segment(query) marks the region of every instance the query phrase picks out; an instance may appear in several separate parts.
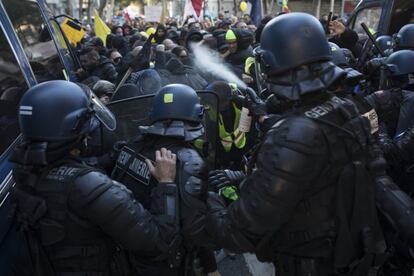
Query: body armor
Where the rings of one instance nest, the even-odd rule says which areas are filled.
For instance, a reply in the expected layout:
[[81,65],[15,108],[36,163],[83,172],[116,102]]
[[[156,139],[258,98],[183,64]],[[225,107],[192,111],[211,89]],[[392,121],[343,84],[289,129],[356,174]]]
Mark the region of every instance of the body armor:
[[[168,213],[174,217],[180,227],[175,230],[178,234],[175,243],[170,245],[168,253],[154,260],[146,260],[144,265],[142,258],[135,258],[136,263],[145,270],[139,272],[148,275],[182,275],[188,267],[184,266],[185,259],[192,258],[194,241],[199,240],[204,230],[204,217],[202,213],[205,207],[202,201],[206,197],[207,187],[202,179],[203,170],[205,165],[202,158],[192,145],[185,137],[192,139],[194,134],[185,131],[174,132],[179,129],[172,122],[170,130],[160,129],[162,124],[157,124],[143,130],[144,134],[128,142],[121,150],[112,174],[113,178],[125,184],[133,193],[135,198],[147,206],[152,205],[151,196],[154,188],[158,185],[156,180],[149,173],[145,159],[155,160],[155,151],[165,147],[177,155],[177,175],[178,201],[172,200],[165,204]],[[182,133],[184,137],[179,137],[178,133]],[[171,135],[171,131],[177,135]]]
[[42,170],[33,172],[26,167],[17,166],[14,171],[14,177],[17,184],[13,194],[17,202],[19,223],[30,226],[36,233],[57,275],[130,275],[130,267],[124,251],[119,246],[143,255],[154,256],[161,254],[167,250],[169,244],[174,236],[175,227],[162,207],[165,199],[174,194],[175,185],[159,187],[153,192],[154,202],[150,209],[153,215],[148,212],[136,201],[132,199],[131,193],[126,187],[110,178],[93,168],[86,166],[77,160],[67,159]]
[[[14,195],[17,200],[20,213],[19,220],[23,222],[30,221],[34,213],[43,212],[38,221],[33,222],[37,233],[57,276],[72,273],[71,275],[83,275],[83,273],[96,273],[92,275],[127,275],[129,267],[123,267],[124,272],[111,270],[115,263],[113,257],[119,248],[107,235],[100,230],[98,226],[79,216],[70,209],[69,200],[71,189],[71,185],[75,178],[92,172],[92,169],[75,162],[67,162],[50,170],[32,186],[19,182],[26,173],[17,171],[13,174],[18,184],[14,191]],[[106,186],[112,183],[103,181],[102,185]],[[36,202],[36,209],[33,208],[31,202]]]
[[[211,204],[212,214],[207,225],[208,229],[219,244],[236,252],[254,251],[261,260],[274,261],[278,267],[281,275],[329,275],[340,269],[348,269],[350,264],[373,252],[377,241],[382,241],[375,212],[374,184],[371,180],[360,186],[350,180],[354,171],[366,172],[369,162],[367,152],[371,128],[368,121],[362,117],[350,101],[334,97],[321,96],[311,103],[304,103],[301,109],[282,117],[268,132],[258,150],[254,168],[251,174],[241,184],[239,199],[225,211],[216,200]],[[358,222],[349,225],[345,222],[337,219],[339,209]],[[368,211],[359,217],[352,210],[355,205]],[[357,237],[354,233],[362,234],[362,228],[369,229],[369,237]],[[364,252],[364,246],[358,243],[366,238],[369,240],[368,252]],[[305,269],[301,269],[306,263],[314,265]],[[339,192],[343,193],[343,199],[337,196]],[[350,185],[355,193],[350,192]],[[319,100],[318,106],[313,102]],[[346,203],[353,202],[354,206]]]

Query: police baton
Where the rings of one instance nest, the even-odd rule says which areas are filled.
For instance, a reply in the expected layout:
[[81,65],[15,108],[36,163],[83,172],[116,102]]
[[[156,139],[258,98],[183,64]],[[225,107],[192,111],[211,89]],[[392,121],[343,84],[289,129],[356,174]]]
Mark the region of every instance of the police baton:
[[154,37],[154,35],[153,34],[148,37],[141,50],[134,56],[132,61],[129,65],[128,69],[119,83],[115,90],[114,95],[118,90],[126,81],[132,73],[134,71],[138,71],[143,69],[143,63],[144,65],[147,60],[149,62],[151,51],[151,41]]
[[361,23],[361,26],[368,36],[368,37],[371,41],[375,47],[382,57],[385,57],[385,53],[384,52],[380,47],[376,41],[374,37],[371,33],[369,29],[365,23]]
[[371,33],[369,29],[365,23],[361,23],[361,26],[367,35],[368,36],[368,40],[365,43],[361,52],[361,54],[359,58],[357,67],[359,68],[363,68],[365,64],[365,62],[368,56],[368,54],[371,49],[372,45],[374,45],[379,52],[382,57],[386,56],[385,55],[385,53],[383,51],[376,42],[375,38],[374,37]]
[[115,95],[118,90],[126,81],[132,73],[133,72],[133,68],[131,67],[130,66],[119,83],[114,92],[113,95]]

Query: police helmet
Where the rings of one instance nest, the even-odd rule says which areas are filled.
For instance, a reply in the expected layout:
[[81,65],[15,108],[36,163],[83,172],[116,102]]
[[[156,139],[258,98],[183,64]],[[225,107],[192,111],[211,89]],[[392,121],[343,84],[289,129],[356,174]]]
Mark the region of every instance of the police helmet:
[[219,103],[219,109],[220,111],[224,111],[230,108],[231,108],[232,98],[232,88],[229,83],[228,83],[224,81],[215,81],[207,86],[205,90],[210,90],[217,94],[218,95]]
[[182,120],[184,121],[200,123],[202,120],[204,112],[204,107],[200,104],[198,96],[194,89],[184,84],[171,84],[161,88],[155,95],[152,109],[150,115],[151,123],[164,120]]
[[115,129],[116,123],[114,116],[97,98],[86,86],[82,88],[77,84],[61,80],[55,80],[38,84],[28,90],[23,96],[20,102],[18,115],[19,119],[20,129],[25,139],[36,141],[41,141],[50,142],[71,140],[76,138],[91,131],[91,118],[95,117],[106,127],[110,130]]
[[258,57],[261,66],[261,70],[268,76],[280,74],[300,66],[309,64],[320,61],[328,61],[332,59],[330,48],[323,28],[320,22],[314,17],[308,14],[302,13],[289,13],[277,17],[268,22],[264,28],[261,37],[261,46],[255,53]]
[[330,42],[329,43],[332,55],[332,62],[339,67],[343,68],[347,68],[356,66],[356,62],[355,58],[350,50],[346,48],[340,48],[337,44]]
[[344,67],[349,67],[349,63],[345,54],[342,48],[340,48],[337,44],[330,42],[329,43],[332,55],[332,62],[336,65],[343,68]]
[[409,49],[414,49],[414,24],[408,24],[404,26],[403,26],[394,38],[394,43],[395,43],[394,47],[396,50]]
[[386,63],[389,69],[391,77],[392,76],[400,76],[414,73],[414,51],[410,50],[402,50],[396,52],[392,54],[386,59]]
[[[392,47],[392,37],[388,35],[383,35],[378,37],[377,36],[376,41],[377,45],[385,52],[386,51]],[[377,50],[375,46],[373,46],[373,49],[376,54],[377,52]]]

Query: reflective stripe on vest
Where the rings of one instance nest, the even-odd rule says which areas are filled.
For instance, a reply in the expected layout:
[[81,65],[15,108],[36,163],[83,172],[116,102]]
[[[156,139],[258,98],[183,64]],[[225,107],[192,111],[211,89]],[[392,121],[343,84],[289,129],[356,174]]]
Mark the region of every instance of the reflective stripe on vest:
[[233,144],[239,149],[241,149],[245,146],[246,142],[246,137],[245,133],[240,131],[238,128],[240,117],[241,112],[240,111],[234,103],[233,104],[233,108],[235,112],[234,129],[231,133],[227,132],[224,125],[222,116],[223,115],[219,114],[219,134],[222,146],[226,152],[230,151]]

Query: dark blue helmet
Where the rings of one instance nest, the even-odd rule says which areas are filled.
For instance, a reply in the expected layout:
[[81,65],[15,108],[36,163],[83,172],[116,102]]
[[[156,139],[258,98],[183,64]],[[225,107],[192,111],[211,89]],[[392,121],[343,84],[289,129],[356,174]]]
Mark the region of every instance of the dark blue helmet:
[[408,24],[404,26],[403,26],[394,38],[394,47],[396,50],[409,49],[413,50],[414,48],[414,24]]
[[349,63],[345,54],[342,48],[340,48],[337,44],[330,42],[329,43],[331,49],[332,57],[332,62],[336,65],[343,68],[344,67],[349,67]]
[[267,75],[276,75],[282,73],[300,66],[309,64],[320,61],[328,61],[332,59],[329,45],[323,28],[320,22],[313,16],[303,13],[290,13],[276,17],[266,24],[261,35],[261,43],[260,47],[256,52],[260,61],[263,73]]
[[[388,35],[383,35],[376,38],[376,41],[378,45],[384,52],[392,48],[392,37]],[[378,52],[375,46],[373,46],[373,49],[376,54]]]
[[386,63],[390,71],[391,76],[395,76],[395,77],[404,75],[413,74],[414,72],[414,51],[410,50],[401,50],[392,54],[386,59]]
[[109,129],[114,129],[116,124],[113,115],[99,101],[93,93],[85,90],[76,84],[66,81],[56,80],[42,83],[30,88],[23,96],[20,102],[19,111],[19,117],[20,129],[24,137],[29,140],[50,142],[57,141],[65,141],[74,139],[90,131],[92,115],[94,116]]
[[356,61],[352,53],[349,49],[345,48],[340,48],[337,44],[330,42],[329,43],[329,44],[331,48],[332,58],[332,62],[339,67],[344,68],[354,67],[356,65]]
[[152,110],[150,116],[151,123],[164,120],[179,120],[199,123],[203,120],[204,108],[200,103],[197,93],[193,88],[183,84],[171,84],[161,88],[155,95]]

